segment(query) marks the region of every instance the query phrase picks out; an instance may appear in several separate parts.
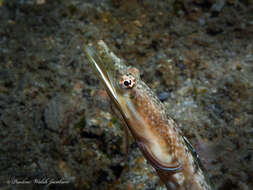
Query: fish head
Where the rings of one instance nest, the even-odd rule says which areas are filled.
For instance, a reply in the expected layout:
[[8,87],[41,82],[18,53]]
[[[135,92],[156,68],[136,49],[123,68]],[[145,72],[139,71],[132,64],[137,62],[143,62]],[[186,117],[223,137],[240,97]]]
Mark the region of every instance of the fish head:
[[124,119],[125,120],[131,120],[131,116],[136,110],[135,104],[137,100],[135,94],[139,90],[138,85],[140,79],[139,70],[133,67],[128,67],[120,61],[110,59],[112,56],[107,55],[111,52],[105,52],[103,47],[102,51],[98,51],[98,55],[94,49],[89,46],[84,46],[84,50],[89,60],[89,63],[104,86],[108,95]]

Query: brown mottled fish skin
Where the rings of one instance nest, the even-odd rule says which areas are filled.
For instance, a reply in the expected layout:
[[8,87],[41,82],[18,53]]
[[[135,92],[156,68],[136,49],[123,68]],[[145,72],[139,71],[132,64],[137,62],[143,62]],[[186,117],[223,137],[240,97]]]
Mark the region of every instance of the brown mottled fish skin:
[[[204,173],[199,165],[197,158],[194,158],[191,151],[185,141],[180,130],[174,120],[167,115],[166,110],[164,106],[147,85],[141,81],[137,81],[136,86],[132,89],[131,96],[133,97],[137,112],[144,118],[146,125],[144,130],[148,130],[153,135],[148,137],[143,135],[143,129],[135,130],[131,130],[136,141],[144,141],[144,143],[148,145],[154,141],[158,142],[161,149],[165,152],[167,152],[171,160],[170,165],[175,165],[179,164],[182,168],[180,172],[170,172],[162,170],[156,169],[157,172],[162,181],[166,184],[167,189],[171,189],[172,190],[176,189],[199,190],[207,190],[211,189],[210,185],[206,181]],[[149,160],[148,156],[146,160]]]
[[[187,139],[183,136],[181,131],[173,119],[168,116],[166,109],[164,106],[152,91],[140,78],[138,74],[138,70],[124,65],[122,60],[116,57],[109,49],[103,41],[98,42],[99,49],[98,53],[99,60],[96,56],[87,46],[85,50],[91,64],[102,61],[103,62],[102,69],[105,74],[104,78],[108,78],[109,83],[106,83],[100,73],[98,72],[99,77],[105,86],[108,94],[111,98],[135,140],[139,148],[147,160],[155,169],[160,178],[165,184],[168,190],[211,190],[212,188],[196,153],[195,153]],[[119,82],[122,76],[129,76],[136,79],[134,86],[128,89],[121,89]],[[113,72],[107,72],[108,69],[112,69],[113,66]],[[105,66],[109,63],[109,67]]]

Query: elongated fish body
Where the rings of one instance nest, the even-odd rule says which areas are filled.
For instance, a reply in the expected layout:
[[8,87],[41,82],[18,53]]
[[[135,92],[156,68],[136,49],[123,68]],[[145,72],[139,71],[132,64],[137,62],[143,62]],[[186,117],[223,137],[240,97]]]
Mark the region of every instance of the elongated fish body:
[[112,101],[115,105],[123,120],[133,136],[140,150],[149,163],[154,167],[161,180],[164,182],[168,190],[210,190],[212,189],[206,176],[206,174],[198,158],[198,156],[187,139],[182,134],[176,123],[167,114],[164,106],[148,86],[140,79],[138,70],[132,67],[127,67],[116,55],[112,53],[103,41],[99,41],[97,54],[90,46],[83,47],[86,53],[90,63],[99,78],[104,85],[107,92]]

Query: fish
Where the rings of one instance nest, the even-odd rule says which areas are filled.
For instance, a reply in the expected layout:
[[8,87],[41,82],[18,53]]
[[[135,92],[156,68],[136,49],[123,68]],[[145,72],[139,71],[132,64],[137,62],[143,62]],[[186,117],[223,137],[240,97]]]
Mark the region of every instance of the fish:
[[97,51],[90,45],[84,45],[83,49],[86,54],[89,63],[102,83],[111,101],[115,107],[118,114],[119,119],[123,121],[127,131],[129,130],[133,137],[139,149],[147,161],[156,171],[161,180],[165,185],[168,190],[212,190],[213,188],[206,171],[201,163],[198,155],[191,144],[183,134],[177,124],[169,115],[166,108],[156,95],[140,77],[140,73],[138,69],[131,66],[127,66],[123,59],[118,58],[108,47],[103,40],[97,41]]

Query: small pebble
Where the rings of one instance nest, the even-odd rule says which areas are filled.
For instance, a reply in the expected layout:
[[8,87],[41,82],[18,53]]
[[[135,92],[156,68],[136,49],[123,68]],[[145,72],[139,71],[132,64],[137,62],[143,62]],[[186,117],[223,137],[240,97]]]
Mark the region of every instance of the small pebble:
[[158,98],[162,101],[164,101],[168,98],[169,94],[168,92],[162,92],[158,94]]
[[204,18],[199,18],[199,20],[198,21],[201,26],[205,25],[206,23],[206,19]]
[[214,12],[219,12],[217,13],[221,12],[221,11],[223,8],[225,4],[225,0],[217,0],[219,1],[215,1],[217,2],[213,4],[211,8],[211,11]]

